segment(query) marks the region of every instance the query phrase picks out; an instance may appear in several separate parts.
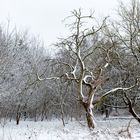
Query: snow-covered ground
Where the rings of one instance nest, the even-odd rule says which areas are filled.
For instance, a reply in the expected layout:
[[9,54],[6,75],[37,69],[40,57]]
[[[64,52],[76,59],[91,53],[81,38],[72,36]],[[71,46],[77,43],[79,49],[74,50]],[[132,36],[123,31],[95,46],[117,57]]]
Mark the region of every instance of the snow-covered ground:
[[[86,122],[69,121],[64,128],[61,121],[58,120],[38,122],[30,121],[21,121],[19,125],[17,126],[14,121],[10,122],[5,122],[1,121],[0,126],[0,140],[125,140],[129,139],[127,135],[127,134],[124,133],[120,134],[118,133],[123,129],[121,128],[126,128],[130,119],[118,119],[104,120],[100,119],[95,121],[97,121],[97,128],[91,131],[86,127]],[[131,129],[130,127],[132,139],[136,140],[140,140],[140,124],[139,124],[134,120],[132,120],[131,125]]]

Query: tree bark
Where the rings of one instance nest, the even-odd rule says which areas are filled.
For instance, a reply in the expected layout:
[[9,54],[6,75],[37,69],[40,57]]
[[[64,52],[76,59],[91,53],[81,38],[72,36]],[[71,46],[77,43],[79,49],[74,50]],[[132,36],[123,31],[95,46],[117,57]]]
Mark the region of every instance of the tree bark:
[[19,125],[19,123],[21,115],[20,108],[20,104],[19,104],[17,109],[16,120],[16,124]]
[[82,104],[86,112],[86,116],[87,122],[89,128],[93,128],[93,130],[96,126],[96,123],[95,122],[93,113],[92,108],[88,103],[82,102]]
[[128,105],[129,105],[129,111],[134,118],[140,123],[140,118],[137,114],[132,106],[132,103],[130,101]]
[[128,105],[129,109],[129,111],[134,118],[140,123],[140,117],[135,111],[133,107],[131,99],[128,97],[126,93],[124,93],[125,96],[128,102],[129,103],[125,103]]

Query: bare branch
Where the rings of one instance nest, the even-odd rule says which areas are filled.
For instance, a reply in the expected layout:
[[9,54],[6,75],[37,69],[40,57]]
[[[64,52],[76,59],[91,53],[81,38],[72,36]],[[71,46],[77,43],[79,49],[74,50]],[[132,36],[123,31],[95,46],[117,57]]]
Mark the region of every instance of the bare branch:
[[117,106],[111,105],[104,103],[102,104],[108,107],[110,107],[122,109],[128,108],[128,106]]
[[111,94],[114,94],[116,92],[117,94],[117,91],[121,90],[122,91],[126,91],[131,89],[135,87],[137,85],[132,85],[134,86],[131,86],[127,88],[123,88],[121,87],[115,88],[105,93],[93,103],[94,105],[98,103],[102,100],[107,96]]
[[60,79],[61,75],[60,77],[52,77],[44,78],[40,78],[40,77],[37,72],[37,78],[39,81],[50,80],[55,80],[56,78],[56,80]]

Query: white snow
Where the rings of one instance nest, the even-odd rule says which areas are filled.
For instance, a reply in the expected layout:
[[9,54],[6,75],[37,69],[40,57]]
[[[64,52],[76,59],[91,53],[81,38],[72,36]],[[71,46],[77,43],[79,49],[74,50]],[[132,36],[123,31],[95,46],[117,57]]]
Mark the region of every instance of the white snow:
[[[57,120],[47,121],[40,121],[36,122],[32,121],[21,121],[19,125],[16,125],[15,121],[10,122],[1,120],[0,125],[0,140],[125,140],[129,139],[126,133],[119,134],[119,132],[122,128],[126,128],[130,119],[117,119],[105,120],[99,119],[101,120],[96,120],[97,124],[97,128],[91,131],[87,128],[86,123],[87,122],[69,121],[64,128],[61,121]],[[132,140],[140,140],[140,124],[138,124],[134,119],[133,121],[132,119],[130,131],[131,129]]]

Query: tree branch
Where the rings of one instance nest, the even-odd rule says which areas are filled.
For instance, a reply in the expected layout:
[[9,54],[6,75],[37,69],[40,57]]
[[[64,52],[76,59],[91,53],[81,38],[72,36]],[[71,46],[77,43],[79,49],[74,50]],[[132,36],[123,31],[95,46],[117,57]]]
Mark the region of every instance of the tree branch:
[[95,101],[94,101],[93,105],[97,104],[98,103],[102,100],[107,96],[116,92],[117,94],[117,91],[121,90],[122,91],[126,91],[131,89],[135,87],[136,85],[137,84],[134,85],[127,88],[123,88],[121,87],[115,88],[105,93],[99,98]]

